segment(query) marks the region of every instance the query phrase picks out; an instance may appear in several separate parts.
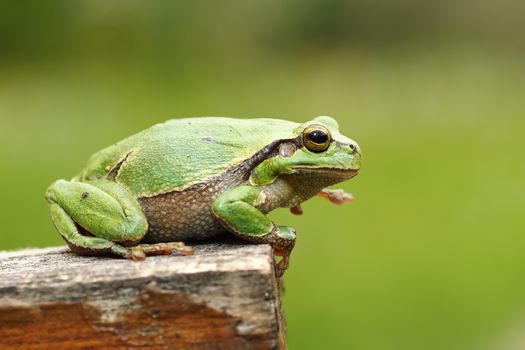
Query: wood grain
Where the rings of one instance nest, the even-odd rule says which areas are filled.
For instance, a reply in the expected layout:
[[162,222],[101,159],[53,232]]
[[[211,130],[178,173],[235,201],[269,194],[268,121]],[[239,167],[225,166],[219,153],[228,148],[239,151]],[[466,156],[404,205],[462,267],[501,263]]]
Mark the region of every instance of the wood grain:
[[242,349],[285,349],[284,334],[284,323],[281,310],[278,281],[275,277],[272,249],[267,245],[249,245],[217,243],[196,246],[195,256],[156,256],[137,262],[108,257],[81,257],[73,255],[66,247],[26,250],[11,252],[0,252],[0,349]]

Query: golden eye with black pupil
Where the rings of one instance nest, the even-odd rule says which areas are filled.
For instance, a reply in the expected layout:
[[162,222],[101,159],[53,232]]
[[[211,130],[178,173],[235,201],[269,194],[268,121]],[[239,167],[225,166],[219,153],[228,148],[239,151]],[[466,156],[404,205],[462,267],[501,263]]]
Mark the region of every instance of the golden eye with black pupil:
[[302,140],[305,147],[309,150],[317,153],[325,151],[329,146],[331,142],[331,137],[329,132],[324,126],[320,125],[311,125],[306,128],[303,132]]

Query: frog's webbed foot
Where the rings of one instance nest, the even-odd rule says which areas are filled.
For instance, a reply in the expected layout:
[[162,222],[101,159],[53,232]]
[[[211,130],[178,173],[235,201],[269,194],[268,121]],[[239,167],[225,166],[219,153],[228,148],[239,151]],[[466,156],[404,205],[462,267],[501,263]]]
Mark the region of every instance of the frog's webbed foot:
[[354,200],[352,194],[348,193],[341,189],[323,189],[318,195],[323,198],[328,200],[332,203],[337,205],[341,205],[345,203],[350,203]]
[[269,235],[271,240],[273,244],[271,243],[274,249],[274,255],[282,258],[275,266],[276,270],[275,274],[278,277],[282,277],[284,273],[289,266],[291,252],[295,244],[296,238],[295,230],[293,228],[285,226],[276,226],[274,231]]
[[116,246],[113,247],[112,252],[124,258],[130,259],[136,261],[140,261],[145,259],[147,255],[170,255],[175,254],[184,256],[193,255],[193,247],[187,246],[182,242],[170,242],[168,243],[144,244],[139,244],[135,246],[130,247]]
[[284,252],[278,249],[274,249],[274,255],[279,257],[280,255],[281,259],[280,261],[276,263],[275,268],[275,276],[279,278],[282,277],[289,266],[290,256],[290,252]]

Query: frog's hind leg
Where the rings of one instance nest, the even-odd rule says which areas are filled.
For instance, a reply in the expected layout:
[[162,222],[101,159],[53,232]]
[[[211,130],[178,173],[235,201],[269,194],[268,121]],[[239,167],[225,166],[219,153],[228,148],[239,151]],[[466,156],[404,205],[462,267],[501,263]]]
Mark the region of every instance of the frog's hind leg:
[[[180,244],[138,245],[127,247],[138,243],[143,237],[148,229],[147,221],[139,204],[133,196],[122,186],[112,181],[106,180],[97,180],[86,182],[81,182],[58,180],[48,188],[46,195],[52,220],[60,234],[73,251],[80,255],[101,255],[110,253],[134,260],[143,260],[146,254],[170,254],[173,249],[181,250],[187,252],[186,248],[181,249]],[[94,236],[82,234],[83,230]]]

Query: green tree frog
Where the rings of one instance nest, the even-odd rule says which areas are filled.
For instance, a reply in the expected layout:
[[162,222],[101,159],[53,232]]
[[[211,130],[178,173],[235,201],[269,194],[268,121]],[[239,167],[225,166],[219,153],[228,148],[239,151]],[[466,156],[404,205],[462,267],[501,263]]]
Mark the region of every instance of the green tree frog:
[[292,228],[275,224],[265,215],[277,207],[289,207],[294,214],[301,214],[300,203],[318,194],[338,205],[351,200],[351,195],[341,190],[330,190],[324,188],[351,178],[357,174],[361,164],[361,150],[356,142],[342,135],[335,120],[325,115],[302,124],[278,119],[240,119],[217,117],[174,119],[154,126],[119,142],[94,154],[80,174],[70,180],[57,180],[47,189],[46,196],[52,220],[58,231],[72,251],[80,255],[112,254],[139,261],[151,254],[192,253],[192,248],[182,242],[203,240],[223,234],[230,233],[248,242],[267,243],[273,247],[276,256],[282,257],[276,267],[276,273],[281,276],[289,263],[289,256],[295,244],[296,234]]

